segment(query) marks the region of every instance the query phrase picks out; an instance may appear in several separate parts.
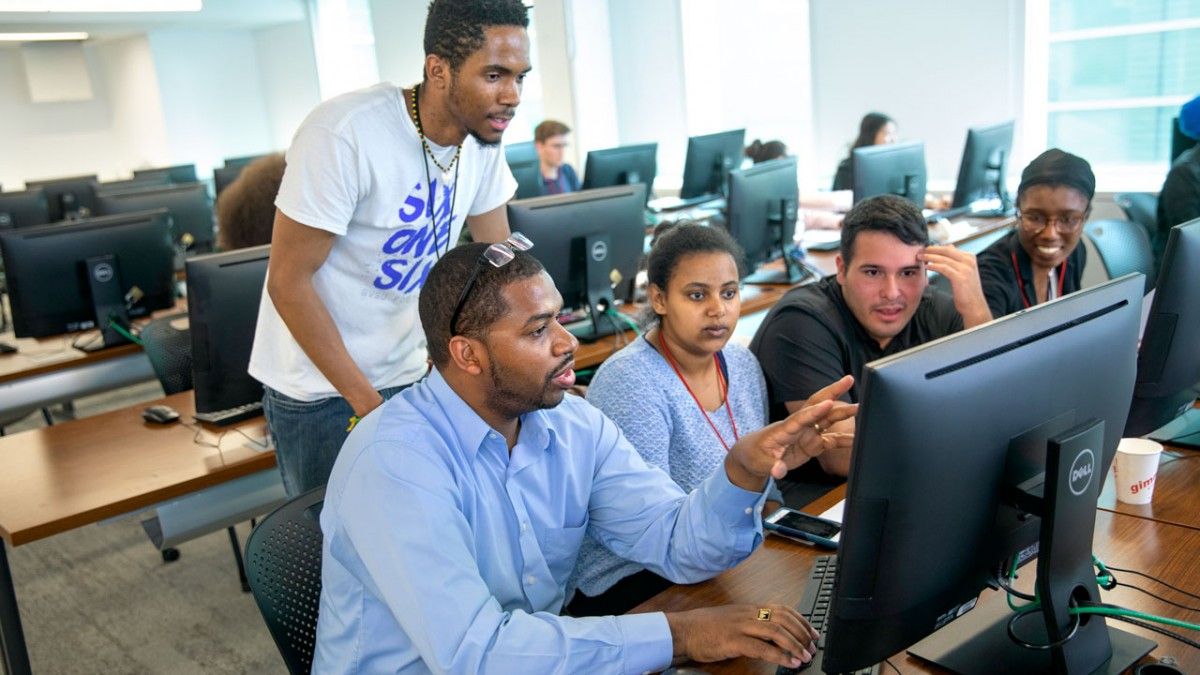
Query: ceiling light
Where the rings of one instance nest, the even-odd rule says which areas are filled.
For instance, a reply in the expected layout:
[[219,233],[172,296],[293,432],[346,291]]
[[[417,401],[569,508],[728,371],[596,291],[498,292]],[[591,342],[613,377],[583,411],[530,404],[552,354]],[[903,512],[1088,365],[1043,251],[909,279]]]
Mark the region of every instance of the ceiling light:
[[82,41],[88,39],[89,34],[85,32],[42,32],[40,33],[0,33],[0,42],[33,42],[56,41]]

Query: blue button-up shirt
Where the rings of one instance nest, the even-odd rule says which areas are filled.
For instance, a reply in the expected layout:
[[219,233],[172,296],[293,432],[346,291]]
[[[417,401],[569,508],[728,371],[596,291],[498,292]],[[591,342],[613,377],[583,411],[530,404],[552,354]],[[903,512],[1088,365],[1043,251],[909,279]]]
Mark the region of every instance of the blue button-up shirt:
[[594,618],[559,617],[566,582],[586,531],[615,552],[679,583],[690,583],[709,578],[747,557],[762,540],[760,511],[765,495],[732,486],[722,467],[688,496],[662,471],[646,464],[609,419],[582,399],[568,395],[557,408],[525,414],[511,455],[502,436],[490,428],[435,372],[375,410],[356,427],[341,450],[329,482],[321,520],[324,535],[321,596],[314,673],[644,672],[669,666],[673,641],[663,613]]

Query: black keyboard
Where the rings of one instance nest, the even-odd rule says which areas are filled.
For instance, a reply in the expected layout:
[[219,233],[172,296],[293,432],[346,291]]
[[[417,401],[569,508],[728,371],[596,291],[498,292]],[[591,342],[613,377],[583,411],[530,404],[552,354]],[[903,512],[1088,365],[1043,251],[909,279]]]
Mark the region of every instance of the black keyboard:
[[[837,565],[837,555],[820,556],[814,563],[802,597],[796,607],[797,611],[803,615],[820,635],[817,645],[817,652],[812,660],[798,668],[779,666],[775,675],[791,675],[810,668],[815,672],[822,672],[823,651],[825,646],[827,618],[832,597]],[[852,672],[856,675],[878,675],[880,671],[879,664]]]
[[261,400],[251,403],[222,410],[207,412],[196,412],[194,418],[198,421],[219,426],[224,426],[236,423],[262,414],[262,405]]

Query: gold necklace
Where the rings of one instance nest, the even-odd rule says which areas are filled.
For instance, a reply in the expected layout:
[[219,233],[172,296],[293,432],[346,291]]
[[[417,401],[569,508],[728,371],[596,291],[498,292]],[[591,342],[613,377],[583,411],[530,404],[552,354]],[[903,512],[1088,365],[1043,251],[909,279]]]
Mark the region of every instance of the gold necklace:
[[413,86],[411,109],[413,119],[424,151],[430,159],[441,172],[443,181],[448,180],[451,170],[459,159],[462,148],[461,141],[456,147],[455,154],[447,165],[443,166],[433,152],[424,134],[418,111],[418,89],[419,83]]

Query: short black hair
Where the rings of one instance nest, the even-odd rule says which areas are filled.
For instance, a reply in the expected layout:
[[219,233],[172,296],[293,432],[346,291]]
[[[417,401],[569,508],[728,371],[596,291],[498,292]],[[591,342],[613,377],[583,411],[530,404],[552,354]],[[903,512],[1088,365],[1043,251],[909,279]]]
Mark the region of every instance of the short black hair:
[[447,60],[450,64],[452,71],[456,71],[472,54],[484,45],[486,28],[496,26],[516,26],[528,29],[528,10],[521,0],[433,0],[429,5],[423,40],[425,55],[435,54]]
[[879,195],[861,201],[846,214],[842,224],[840,250],[843,261],[847,264],[851,261],[857,236],[862,232],[875,231],[888,233],[908,245],[929,245],[928,227],[922,212],[910,201],[895,195]]
[[[665,291],[669,282],[681,260],[689,255],[701,253],[726,253],[731,255],[737,266],[739,278],[744,274],[744,251],[723,228],[707,226],[691,222],[684,222],[655,232],[655,239],[647,261],[647,282]],[[646,311],[639,316],[639,320],[646,325],[652,324],[658,318],[651,306],[647,305]]]
[[450,249],[431,269],[420,292],[418,302],[419,315],[426,338],[429,357],[437,367],[444,367],[449,361],[450,322],[456,305],[470,277],[478,265],[479,273],[458,317],[457,334],[483,340],[487,329],[510,309],[502,294],[503,288],[513,282],[540,274],[544,268],[536,258],[524,251],[516,251],[513,260],[499,268],[479,259],[490,244],[482,243],[469,243]]

